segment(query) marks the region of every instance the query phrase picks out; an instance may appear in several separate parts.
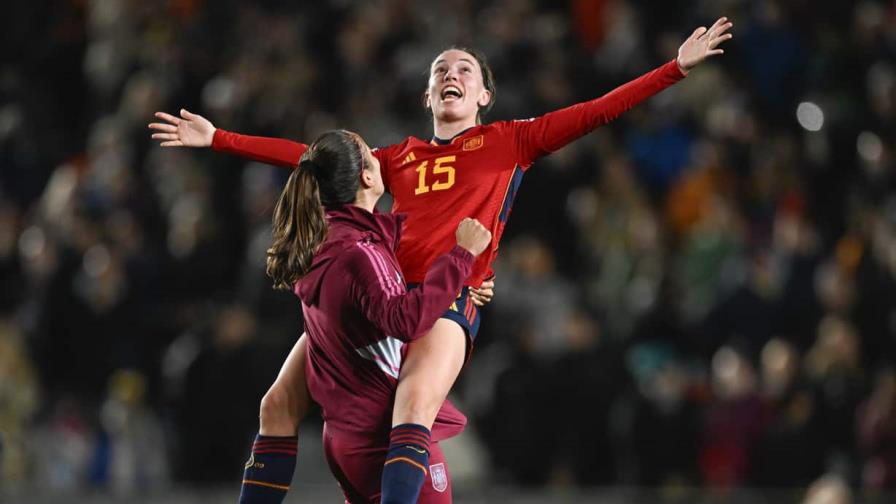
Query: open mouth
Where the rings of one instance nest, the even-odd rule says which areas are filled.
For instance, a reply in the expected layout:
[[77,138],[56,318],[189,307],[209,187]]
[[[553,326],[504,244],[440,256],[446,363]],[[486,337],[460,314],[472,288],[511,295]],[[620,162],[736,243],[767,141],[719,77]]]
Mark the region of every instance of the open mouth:
[[446,86],[441,93],[441,99],[444,101],[449,101],[458,99],[462,98],[463,94],[460,89],[454,86]]

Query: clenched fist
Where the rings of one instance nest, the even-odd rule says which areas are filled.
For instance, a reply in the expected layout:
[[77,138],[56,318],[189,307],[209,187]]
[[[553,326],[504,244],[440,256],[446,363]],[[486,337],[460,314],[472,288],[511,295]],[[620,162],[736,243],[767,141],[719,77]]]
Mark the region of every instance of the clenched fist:
[[484,227],[479,221],[471,218],[465,218],[460,223],[457,229],[456,234],[457,244],[470,252],[475,256],[477,256],[484,251],[491,241],[491,232]]

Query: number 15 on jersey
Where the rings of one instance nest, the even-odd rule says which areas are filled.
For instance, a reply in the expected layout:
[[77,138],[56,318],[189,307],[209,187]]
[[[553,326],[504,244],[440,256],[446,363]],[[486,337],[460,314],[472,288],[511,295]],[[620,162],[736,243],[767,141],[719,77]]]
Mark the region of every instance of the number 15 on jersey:
[[429,166],[429,160],[423,161],[415,170],[418,174],[418,183],[414,195],[418,195],[433,191],[447,190],[455,184],[455,168],[448,164],[456,161],[455,155],[436,158],[433,163],[430,171]]

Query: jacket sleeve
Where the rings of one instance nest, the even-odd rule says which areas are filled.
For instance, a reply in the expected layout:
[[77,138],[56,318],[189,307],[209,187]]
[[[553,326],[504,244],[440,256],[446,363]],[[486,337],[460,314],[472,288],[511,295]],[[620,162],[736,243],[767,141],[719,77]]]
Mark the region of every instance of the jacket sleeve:
[[356,304],[367,319],[386,334],[406,342],[420,338],[429,331],[436,321],[451,305],[457,297],[472,269],[474,257],[469,251],[458,246],[435,260],[428,270],[423,283],[410,290],[406,289],[396,271],[383,256],[380,248],[360,243],[351,253],[350,261],[353,278],[352,294]]
[[302,155],[309,147],[305,144],[283,139],[244,135],[216,128],[213,138],[212,146],[213,150],[243,157],[267,164],[285,167],[296,168]]
[[519,164],[526,168],[537,159],[562,147],[599,127],[608,123],[641,102],[684,78],[675,60],[673,60],[625,84],[598,98],[555,111],[529,120],[510,121],[510,125],[513,130],[513,137]]

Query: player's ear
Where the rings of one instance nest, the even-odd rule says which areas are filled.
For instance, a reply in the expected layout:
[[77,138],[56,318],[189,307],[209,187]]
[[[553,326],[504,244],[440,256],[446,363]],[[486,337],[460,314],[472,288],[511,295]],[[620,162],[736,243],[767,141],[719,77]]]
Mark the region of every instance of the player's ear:
[[372,170],[366,167],[360,171],[359,177],[360,177],[361,189],[367,189],[376,186],[376,178]]
[[478,107],[485,107],[491,102],[492,96],[491,92],[485,88],[481,93],[477,102]]
[[430,94],[428,90],[426,90],[422,95],[422,104],[425,109],[430,110],[431,110],[431,103]]

